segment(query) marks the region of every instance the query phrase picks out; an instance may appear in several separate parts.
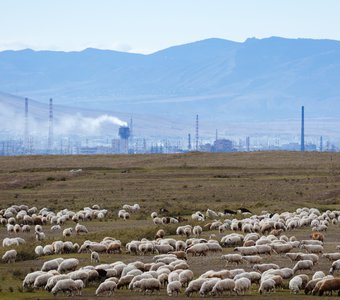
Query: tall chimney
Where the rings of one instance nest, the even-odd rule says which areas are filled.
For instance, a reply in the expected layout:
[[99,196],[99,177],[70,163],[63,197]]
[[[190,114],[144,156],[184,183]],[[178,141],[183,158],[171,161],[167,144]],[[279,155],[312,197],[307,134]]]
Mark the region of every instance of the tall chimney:
[[303,152],[305,149],[304,134],[304,106],[302,106],[301,111],[301,151]]

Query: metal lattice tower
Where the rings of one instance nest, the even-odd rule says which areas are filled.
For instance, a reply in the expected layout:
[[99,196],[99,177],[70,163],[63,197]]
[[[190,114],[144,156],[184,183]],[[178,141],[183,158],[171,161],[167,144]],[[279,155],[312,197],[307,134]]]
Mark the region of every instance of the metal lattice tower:
[[304,132],[304,106],[302,106],[301,111],[301,151],[304,151],[305,149]]
[[195,132],[196,130],[195,140],[196,138],[195,142],[196,144],[195,146],[195,150],[198,151],[199,149],[199,119],[197,114],[196,116],[196,125]]
[[54,99],[50,98],[49,103],[49,124],[48,141],[48,151],[51,152],[53,147],[53,100]]

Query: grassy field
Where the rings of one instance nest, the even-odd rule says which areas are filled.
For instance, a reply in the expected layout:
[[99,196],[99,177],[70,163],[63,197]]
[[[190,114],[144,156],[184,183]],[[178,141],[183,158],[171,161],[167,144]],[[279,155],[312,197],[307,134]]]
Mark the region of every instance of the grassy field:
[[[25,204],[39,208],[46,207],[56,210],[67,208],[74,210],[97,204],[110,211],[109,217],[103,221],[85,222],[90,232],[87,236],[72,237],[72,241],[82,242],[87,239],[99,241],[105,236],[112,236],[119,239],[124,243],[144,237],[152,238],[159,228],[164,228],[168,236],[173,235],[176,227],[165,225],[157,228],[151,221],[150,213],[166,207],[170,215],[187,217],[194,211],[199,210],[203,211],[209,208],[222,211],[226,208],[231,209],[246,207],[256,213],[266,210],[272,212],[292,211],[299,207],[316,207],[322,210],[331,209],[340,209],[340,154],[327,153],[259,152],[257,153],[237,153],[219,154],[199,153],[164,155],[104,156],[50,156],[0,157],[0,209],[15,204]],[[19,235],[27,240],[28,244],[17,250],[25,260],[11,265],[0,264],[0,299],[47,299],[51,297],[47,292],[22,292],[20,288],[22,279],[27,272],[41,267],[43,260],[52,258],[53,256],[36,259],[32,253],[36,244],[33,232]],[[224,267],[218,254],[202,258],[189,258],[189,265],[196,275],[210,269],[220,269]],[[126,222],[117,219],[117,211],[125,203],[129,204],[140,203],[142,210]],[[326,235],[326,251],[334,251],[336,244],[340,242],[337,225],[332,225]],[[126,262],[137,260],[151,261],[151,257],[138,257],[112,254],[101,256],[102,262],[113,262],[119,260]],[[118,299],[137,299],[150,297],[127,291],[118,291],[114,297]],[[280,299],[291,298],[310,299],[303,295],[292,296],[285,291],[265,296],[269,299]],[[83,265],[90,264],[89,254],[70,254],[62,257],[78,257]],[[311,229],[301,229],[287,234],[307,239]],[[49,225],[44,229],[49,239],[44,244],[61,238],[60,233],[49,234]],[[279,257],[272,260],[283,266],[293,266],[286,258]],[[85,289],[82,299],[90,299],[95,287]],[[318,269],[328,271],[330,263],[321,259]],[[7,236],[5,228],[0,226],[0,240]],[[241,299],[260,298],[254,290],[251,296],[242,296]],[[221,238],[217,231],[204,232],[205,237],[214,234]],[[151,296],[155,299],[167,298],[162,290],[161,296],[157,295]],[[82,169],[82,172],[69,172],[74,169]],[[4,254],[4,249],[0,247],[0,254]],[[227,253],[233,249],[223,249]],[[267,262],[273,258],[266,258]]]

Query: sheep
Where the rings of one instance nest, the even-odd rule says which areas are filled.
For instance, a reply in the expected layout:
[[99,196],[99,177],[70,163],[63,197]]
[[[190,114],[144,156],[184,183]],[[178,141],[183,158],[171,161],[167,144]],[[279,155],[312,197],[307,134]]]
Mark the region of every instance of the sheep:
[[222,259],[227,261],[227,265],[228,263],[233,264],[239,264],[243,262],[243,257],[239,254],[225,254],[227,255],[222,255],[221,258]]
[[35,254],[38,256],[42,256],[44,254],[43,251],[43,247],[40,245],[39,245],[35,247]]
[[102,282],[98,287],[95,292],[95,295],[98,296],[106,294],[107,296],[111,296],[114,292],[117,286],[117,284],[113,281],[104,281],[106,282]]
[[47,272],[48,271],[53,270],[57,270],[59,266],[64,259],[62,258],[57,258],[55,259],[49,260],[44,262],[43,267],[42,265],[41,271]]
[[300,247],[303,249],[305,249],[308,253],[321,254],[323,253],[323,249],[324,250],[322,245],[312,245],[304,244]]
[[36,272],[29,273],[25,276],[22,286],[27,288],[31,287],[34,283],[35,279],[39,276],[45,274],[45,272],[43,271],[34,271]]
[[45,287],[47,283],[49,278],[53,277],[54,275],[58,274],[56,271],[56,274],[51,272],[46,272],[48,273],[44,273],[35,278],[35,280],[33,286],[34,289],[37,289]]
[[227,278],[228,279],[223,279],[217,282],[213,288],[211,292],[211,295],[214,296],[220,296],[225,292],[233,292],[234,288],[235,288],[235,284],[234,280]]
[[176,259],[187,260],[187,256],[185,251],[172,251],[167,253],[172,254],[173,254],[178,258]]
[[272,243],[271,246],[274,252],[276,252],[277,254],[281,254],[285,253],[284,254],[292,250],[293,248],[294,247],[290,244],[286,244]]
[[[148,278],[154,278],[151,274],[145,273],[138,275],[134,277],[133,278],[129,284],[128,289],[131,290],[133,289],[133,284],[137,281]],[[166,281],[167,283],[168,275],[169,274],[161,274],[157,276],[157,279],[159,279],[161,283]],[[162,275],[167,275],[165,276],[160,276]],[[118,284],[118,281],[117,282]]]
[[318,272],[315,272],[312,278],[313,279],[321,279],[325,277],[326,275],[325,276],[324,272],[320,271],[316,271]]
[[68,258],[70,259],[66,259],[61,262],[58,268],[58,272],[60,273],[64,273],[68,271],[74,271],[79,264],[79,260],[74,258]]
[[208,251],[209,251],[209,247],[205,244],[203,243],[199,243],[201,244],[196,244],[187,249],[186,252],[187,254],[191,253],[193,257],[194,256],[198,255],[201,256],[206,256]]
[[258,291],[261,294],[265,292],[275,291],[276,283],[273,279],[267,279],[263,281],[262,280]]
[[17,253],[18,252],[14,249],[10,250],[9,250],[5,252],[5,253],[2,257],[3,262],[6,263],[14,263],[16,259]]
[[64,228],[62,235],[64,236],[62,237],[67,237],[71,236],[73,232],[73,228],[67,228],[65,230]]
[[182,286],[188,286],[189,282],[193,279],[194,275],[192,271],[190,270],[182,270],[184,271],[180,272],[179,276],[179,280]]
[[153,291],[160,291],[161,285],[160,281],[158,279],[152,278],[146,278],[148,279],[143,279],[134,283],[133,288],[139,288],[143,293],[147,293],[145,292],[150,291],[150,293],[153,293]]
[[95,262],[98,263],[100,262],[100,258],[98,252],[92,251],[91,252],[91,262]]
[[244,293],[243,294],[250,289],[251,285],[251,281],[247,278],[243,278],[245,277],[241,278],[240,278],[235,281],[235,286],[234,290],[238,296],[240,293]]
[[317,240],[323,242],[324,242],[324,235],[322,233],[318,232],[311,232],[313,233],[309,236],[313,239],[311,240]]
[[70,292],[72,296],[73,294],[73,292],[77,292],[78,290],[78,288],[74,280],[70,279],[65,279],[58,281],[52,289],[51,292],[55,297],[59,292]]
[[319,257],[317,254],[310,253],[308,254],[302,253],[298,255],[297,258],[298,262],[300,260],[309,260],[313,261],[313,263],[314,265],[318,263]]
[[340,259],[340,253],[336,252],[337,253],[325,253],[321,256],[326,258],[330,261],[334,261]]
[[77,289],[77,295],[81,296],[82,292],[82,290],[85,286],[84,282],[82,280],[78,279],[73,281],[75,282]]
[[130,284],[134,277],[134,275],[125,275],[125,276],[123,275],[119,280],[117,284],[117,289],[124,288],[124,287],[128,288],[129,284]]
[[260,264],[262,261],[262,257],[257,255],[253,255],[251,256],[242,256],[242,260],[248,263],[253,264]]
[[337,260],[333,262],[329,271],[329,274],[333,275],[334,271],[339,270],[340,270],[340,259]]
[[271,263],[269,264],[256,264],[253,266],[253,270],[258,271],[262,273],[268,270],[275,269],[279,269],[280,267],[276,264]]
[[333,279],[329,279],[323,280],[321,281],[321,285],[318,291],[319,291],[319,296],[321,296],[325,293],[323,292],[330,292],[338,290],[340,290],[340,278],[335,278]]
[[253,283],[257,283],[259,282],[261,278],[261,274],[257,272],[244,272],[239,274],[238,274],[233,278],[234,280],[235,281],[240,278],[247,278]]
[[75,227],[75,231],[77,235],[81,233],[88,233],[88,230],[85,226],[78,223],[77,224]]
[[167,286],[167,295],[170,296],[174,295],[174,294],[178,295],[178,293],[179,293],[182,286],[180,281],[171,281],[173,282],[169,282]]
[[301,289],[303,284],[303,280],[301,276],[294,276],[289,282],[289,288],[292,294],[298,294]]
[[205,296],[209,294],[207,293],[210,293],[215,285],[215,284],[221,280],[220,278],[210,278],[204,282],[201,287],[199,292],[200,296]]
[[35,232],[36,241],[42,241],[46,239],[45,233],[43,232],[37,232],[39,231]]
[[190,297],[193,293],[198,292],[200,291],[201,287],[203,284],[207,279],[205,278],[199,278],[195,280],[193,280],[191,281],[185,291],[186,296]]
[[243,256],[251,255],[255,255],[259,252],[257,252],[257,248],[254,246],[250,246],[252,247],[236,247],[234,250],[234,251],[238,251]]
[[165,234],[164,230],[163,229],[159,229],[156,234],[155,237],[155,239],[162,238],[164,238]]
[[175,245],[176,251],[184,251],[186,248],[186,243],[183,241],[179,240],[175,242]]
[[318,282],[322,280],[321,278],[316,278],[318,279],[313,279],[309,281],[305,287],[304,291],[306,295],[311,294],[313,290]]
[[313,261],[309,260],[300,260],[302,261],[298,261],[293,268],[294,275],[297,271],[302,270],[312,270],[313,266]]

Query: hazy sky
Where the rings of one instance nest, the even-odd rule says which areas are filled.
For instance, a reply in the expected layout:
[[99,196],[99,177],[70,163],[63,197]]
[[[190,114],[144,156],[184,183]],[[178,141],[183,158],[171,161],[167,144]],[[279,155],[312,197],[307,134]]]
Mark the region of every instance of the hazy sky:
[[243,41],[250,36],[260,38],[272,36],[314,38],[340,39],[340,0],[0,0],[0,50],[25,48],[61,50],[79,50],[89,47],[147,53],[171,46],[212,37],[216,37],[239,41]]

